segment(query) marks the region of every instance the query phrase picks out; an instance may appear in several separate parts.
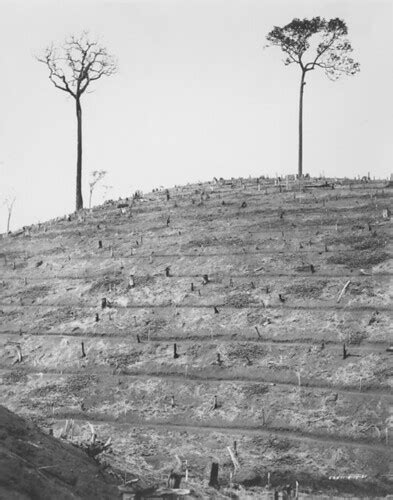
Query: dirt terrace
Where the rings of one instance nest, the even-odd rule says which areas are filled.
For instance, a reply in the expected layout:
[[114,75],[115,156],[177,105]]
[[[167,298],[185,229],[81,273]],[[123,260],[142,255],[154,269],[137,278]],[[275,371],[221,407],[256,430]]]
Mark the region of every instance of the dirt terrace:
[[[43,428],[59,436],[67,419],[75,421],[71,441],[81,443],[88,438],[92,421],[100,439],[112,438],[112,448],[101,457],[107,464],[163,484],[178,458],[189,466],[188,487],[204,492],[205,497],[229,497],[233,482],[242,484],[260,499],[269,476],[274,488],[299,481],[301,492],[382,496],[393,492],[393,478],[390,466],[393,456],[393,378],[391,340],[393,280],[392,224],[383,211],[392,206],[392,189],[382,182],[340,182],[332,189],[287,185],[243,179],[184,186],[166,191],[156,191],[137,199],[121,200],[26,229],[0,239],[0,353],[1,399],[8,408],[37,422]],[[220,491],[215,493],[206,487],[212,460],[220,464]],[[227,449],[236,442],[240,471],[235,471]]]

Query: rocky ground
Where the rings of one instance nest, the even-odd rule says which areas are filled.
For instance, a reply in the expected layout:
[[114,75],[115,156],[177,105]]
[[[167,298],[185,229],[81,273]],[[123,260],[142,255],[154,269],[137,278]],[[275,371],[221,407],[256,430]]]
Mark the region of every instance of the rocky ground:
[[[321,187],[322,181],[278,186],[268,180],[240,179],[186,186],[135,196],[15,232],[0,239],[0,399],[10,410],[34,420],[45,431],[60,436],[67,420],[74,422],[68,440],[80,444],[89,439],[92,423],[100,440],[112,439],[112,446],[101,455],[101,462],[154,483],[165,484],[171,469],[188,468],[188,481],[181,484],[205,498],[230,498],[248,491],[251,498],[261,498],[267,484],[276,489],[298,482],[301,493],[352,494],[375,497],[393,493],[393,472],[390,466],[393,456],[393,353],[389,352],[391,340],[393,282],[392,223],[385,210],[391,208],[393,188],[382,182],[341,181],[334,188]],[[219,464],[219,490],[207,487],[212,461]],[[238,465],[234,466],[228,448],[237,456]]]

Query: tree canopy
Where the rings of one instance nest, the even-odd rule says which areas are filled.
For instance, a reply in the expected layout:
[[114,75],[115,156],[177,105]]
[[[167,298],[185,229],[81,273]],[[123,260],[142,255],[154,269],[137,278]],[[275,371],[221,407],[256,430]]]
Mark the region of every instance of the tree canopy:
[[[328,21],[318,16],[311,19],[300,19],[296,18],[283,27],[276,26],[267,34],[268,46],[279,46],[286,55],[284,62],[285,66],[296,63],[306,72],[320,67],[331,80],[337,80],[342,74],[355,75],[360,69],[359,63],[355,62],[351,56],[353,50],[351,44],[347,38],[348,30],[345,22],[337,17]],[[310,53],[311,43],[314,39],[317,44],[314,54]]]

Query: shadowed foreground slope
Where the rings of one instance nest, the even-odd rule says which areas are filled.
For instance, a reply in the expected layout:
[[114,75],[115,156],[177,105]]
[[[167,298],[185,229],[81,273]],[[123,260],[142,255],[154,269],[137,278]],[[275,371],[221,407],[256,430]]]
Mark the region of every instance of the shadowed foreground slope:
[[119,497],[119,493],[113,479],[80,449],[41,432],[35,425],[0,406],[0,499],[8,500],[37,499],[41,500],[96,499],[111,499]]

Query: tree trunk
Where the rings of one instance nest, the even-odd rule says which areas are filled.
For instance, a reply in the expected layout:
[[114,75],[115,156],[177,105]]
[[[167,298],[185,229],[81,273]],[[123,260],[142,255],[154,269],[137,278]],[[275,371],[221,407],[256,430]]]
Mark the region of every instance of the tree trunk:
[[82,111],[79,98],[77,98],[76,101],[77,128],[77,165],[76,188],[76,211],[77,211],[83,208],[82,187]]
[[12,213],[12,208],[8,210],[7,227],[7,234],[9,233],[10,229],[10,221]]
[[300,180],[303,175],[303,97],[305,81],[305,76],[306,72],[302,70],[302,74],[300,86],[299,109],[299,134],[298,157],[298,176]]

